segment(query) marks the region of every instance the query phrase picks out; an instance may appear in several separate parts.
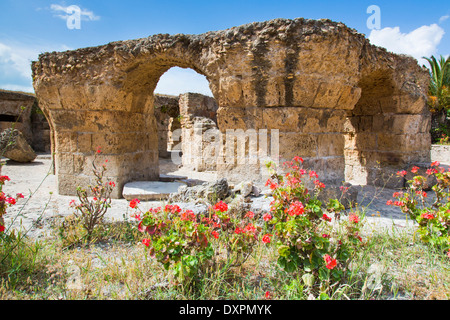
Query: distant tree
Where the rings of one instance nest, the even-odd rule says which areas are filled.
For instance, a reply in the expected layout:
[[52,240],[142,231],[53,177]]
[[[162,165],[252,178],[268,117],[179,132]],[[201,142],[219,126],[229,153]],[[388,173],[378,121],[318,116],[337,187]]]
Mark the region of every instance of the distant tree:
[[427,60],[430,65],[430,74],[431,78],[428,93],[428,103],[430,107],[430,111],[432,112],[432,120],[431,133],[433,142],[437,142],[443,133],[448,135],[450,132],[448,116],[450,112],[450,56],[446,59],[441,55],[438,61],[433,55],[430,58],[422,57]]

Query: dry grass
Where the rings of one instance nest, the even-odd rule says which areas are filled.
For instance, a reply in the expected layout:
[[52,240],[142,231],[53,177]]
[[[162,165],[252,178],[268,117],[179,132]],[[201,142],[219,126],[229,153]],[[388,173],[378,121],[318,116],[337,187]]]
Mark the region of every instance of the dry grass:
[[[90,246],[76,246],[70,249],[63,249],[60,238],[56,237],[40,242],[34,242],[30,239],[22,240],[22,251],[13,265],[2,264],[0,299],[59,299],[68,300],[96,299],[107,300],[148,299],[169,300],[196,299],[231,300],[263,299],[266,291],[270,291],[274,299],[308,299],[308,292],[303,287],[299,275],[288,274],[277,267],[274,246],[257,246],[253,254],[245,264],[238,268],[209,270],[195,289],[172,284],[171,274],[149,257],[138,237],[121,240],[117,233],[124,230],[110,225],[108,237]],[[346,284],[335,288],[332,299],[441,299],[445,300],[450,298],[450,262],[445,255],[417,241],[408,229],[393,232],[374,230],[367,238],[365,245],[352,264],[353,276]]]

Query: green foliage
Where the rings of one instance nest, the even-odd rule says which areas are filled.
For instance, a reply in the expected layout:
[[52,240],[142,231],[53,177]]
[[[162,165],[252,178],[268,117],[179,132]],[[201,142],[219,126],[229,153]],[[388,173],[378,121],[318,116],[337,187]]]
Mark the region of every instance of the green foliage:
[[[105,181],[106,163],[104,163],[99,167],[95,164],[97,155],[101,153],[99,148],[92,161],[93,173],[95,177],[95,186],[88,186],[90,192],[92,196],[90,197],[88,191],[80,187],[77,188],[77,192],[79,203],[73,200],[69,203],[71,207],[75,208],[74,219],[76,221],[68,222],[69,225],[74,226],[79,222],[87,233],[80,238],[86,238],[88,244],[93,238],[94,231],[99,225],[103,223],[103,219],[111,203],[111,193],[115,187],[115,183],[109,180]],[[70,234],[77,235],[75,239],[78,237],[77,232]]]
[[[271,205],[272,218],[266,220],[267,228],[275,234],[278,257],[278,265],[290,274],[300,272],[304,284],[309,288],[326,292],[332,283],[344,281],[349,275],[348,265],[360,245],[362,240],[358,233],[361,225],[359,216],[352,212],[348,220],[340,219],[340,214],[345,208],[337,199],[330,199],[326,206],[318,199],[318,195],[326,186],[318,180],[318,174],[311,170],[307,171],[302,168],[303,158],[296,157],[291,161],[283,164],[290,171],[284,175],[277,174],[274,164],[267,165],[272,176],[266,183],[272,189],[274,200]],[[313,190],[308,190],[305,183],[307,179],[314,185]],[[331,222],[332,213],[336,222],[336,227]],[[338,232],[340,227],[345,232]]]
[[[433,162],[430,167],[426,172],[426,176],[416,175],[412,179],[407,181],[408,186],[405,192],[394,192],[393,197],[397,199],[395,202],[388,200],[387,204],[397,206],[413,220],[418,223],[418,234],[423,241],[444,251],[450,252],[450,172],[439,166],[439,162]],[[430,181],[433,176],[436,180],[436,184],[431,188],[435,193],[436,198],[433,202],[427,201],[428,194],[424,190],[425,181]],[[402,176],[406,175],[406,171],[400,171],[397,175]],[[416,173],[418,168],[414,167],[411,172]]]

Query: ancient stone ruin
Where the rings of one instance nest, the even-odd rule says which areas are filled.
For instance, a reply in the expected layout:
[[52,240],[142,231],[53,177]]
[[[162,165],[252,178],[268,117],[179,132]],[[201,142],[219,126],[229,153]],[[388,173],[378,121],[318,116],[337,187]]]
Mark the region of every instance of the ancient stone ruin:
[[[211,105],[212,119],[203,114],[181,120],[186,121],[183,141],[189,137],[188,129],[213,133],[215,129],[222,135],[239,132],[247,134],[247,143],[242,147],[227,139],[209,140],[199,152],[211,156],[191,165],[215,170],[230,181],[264,180],[266,160],[284,161],[296,156],[304,157],[306,167],[316,170],[325,182],[338,184],[344,181],[359,184],[378,184],[383,174],[389,174],[412,163],[430,161],[429,115],[425,100],[429,75],[413,58],[394,54],[373,45],[362,35],[340,23],[324,20],[308,20],[300,18],[295,20],[279,19],[249,24],[199,35],[176,35],[160,34],[141,39],[115,42],[100,46],[71,51],[42,54],[32,66],[35,91],[41,108],[49,121],[60,194],[73,195],[78,185],[86,185],[92,182],[90,163],[98,146],[102,147],[102,159],[108,159],[108,175],[118,186],[115,197],[119,198],[125,183],[132,181],[158,180],[159,139],[153,92],[161,76],[172,67],[190,68],[206,77],[217,104],[217,110]],[[231,142],[223,153],[216,147]],[[249,151],[257,149],[257,158]],[[235,157],[226,157],[231,150]]]
[[3,90],[0,90],[0,129],[1,137],[0,141],[2,156],[20,162],[28,162],[33,160],[36,156],[35,152],[49,152],[51,148],[49,124],[37,105],[37,100],[35,96],[27,93]]

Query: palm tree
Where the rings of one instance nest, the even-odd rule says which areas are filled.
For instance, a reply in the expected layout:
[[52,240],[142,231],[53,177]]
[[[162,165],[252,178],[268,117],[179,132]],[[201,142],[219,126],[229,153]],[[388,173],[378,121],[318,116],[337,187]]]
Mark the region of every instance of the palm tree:
[[428,92],[430,109],[432,113],[432,120],[431,133],[433,142],[438,140],[443,133],[449,134],[450,129],[447,117],[447,113],[450,112],[450,56],[446,59],[441,55],[439,61],[433,56],[430,57],[432,58],[422,57],[427,60],[430,65],[430,74],[431,78]]

